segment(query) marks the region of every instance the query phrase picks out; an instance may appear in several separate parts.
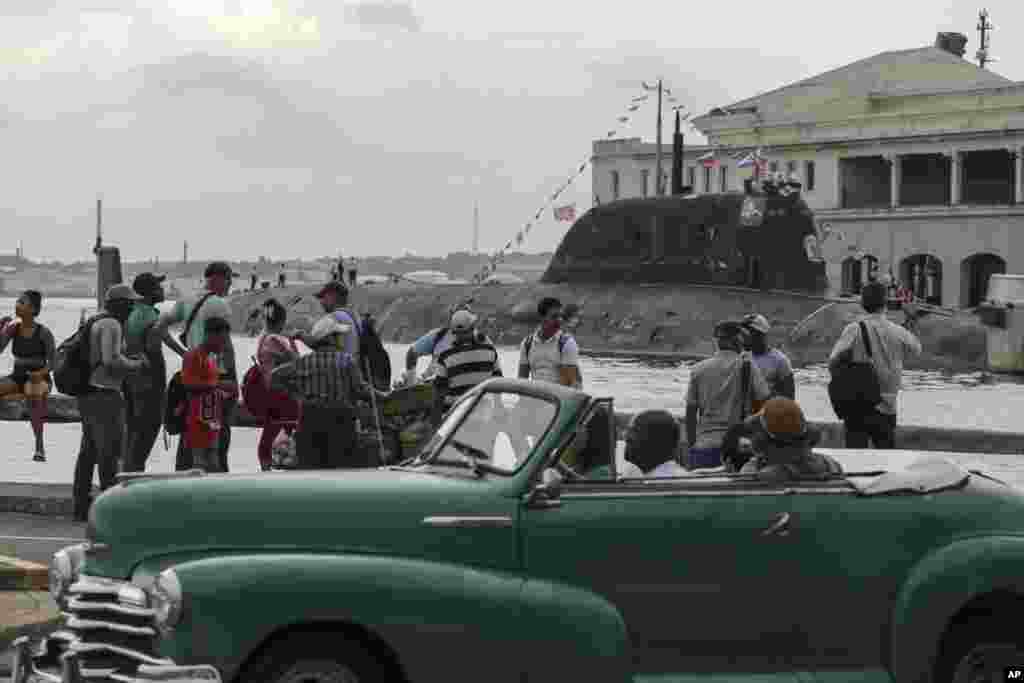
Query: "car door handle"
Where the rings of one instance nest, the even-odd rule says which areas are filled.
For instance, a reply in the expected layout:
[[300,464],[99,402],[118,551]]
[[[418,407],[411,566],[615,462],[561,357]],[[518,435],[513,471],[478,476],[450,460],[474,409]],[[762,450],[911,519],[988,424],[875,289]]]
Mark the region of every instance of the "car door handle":
[[765,537],[772,536],[788,536],[791,517],[790,513],[780,513],[774,523],[766,529],[761,532],[761,536]]

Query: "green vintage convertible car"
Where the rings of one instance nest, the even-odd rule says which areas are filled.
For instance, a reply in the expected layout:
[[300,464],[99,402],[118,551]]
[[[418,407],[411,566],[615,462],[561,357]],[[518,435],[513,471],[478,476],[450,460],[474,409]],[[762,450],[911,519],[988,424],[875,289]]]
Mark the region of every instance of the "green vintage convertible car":
[[847,473],[828,480],[768,482],[751,475],[706,474],[663,480],[614,478],[596,479],[581,478],[560,463],[562,453],[578,445],[611,401],[549,384],[495,378],[475,389],[455,406],[416,460],[375,470],[244,475],[130,475],[93,505],[85,543],[57,553],[51,574],[52,593],[66,614],[66,627],[41,643],[18,642],[14,681],[139,681],[272,683],[606,681],[619,683],[712,680],[950,682],[979,681],[1009,662],[1024,663],[1024,495],[1008,485],[942,457],[921,454],[910,466],[889,471],[854,471],[843,451],[828,451],[846,464]]

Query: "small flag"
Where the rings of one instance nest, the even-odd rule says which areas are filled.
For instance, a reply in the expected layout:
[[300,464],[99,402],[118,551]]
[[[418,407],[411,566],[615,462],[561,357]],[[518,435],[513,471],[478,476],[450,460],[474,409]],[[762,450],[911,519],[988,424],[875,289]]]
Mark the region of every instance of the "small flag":
[[524,233],[521,231],[517,233],[516,238],[516,242],[517,246],[523,245],[522,244],[524,240]]
[[543,209],[539,209],[535,215],[534,221],[535,220],[539,220],[541,217],[543,213]]
[[556,221],[560,221],[573,222],[575,219],[575,204],[554,208],[553,213]]
[[[505,245],[504,250],[507,250],[511,248],[513,243],[511,240]],[[502,254],[502,258],[504,258],[504,254]]]
[[577,173],[582,173],[585,169],[587,165],[587,162],[583,162],[579,167]]
[[630,120],[628,116],[619,116],[617,120],[621,123],[626,123]]
[[641,102],[646,101],[649,97],[649,95],[641,95],[643,96],[639,96],[632,98],[633,103],[634,102]]
[[639,105],[633,105],[629,107],[628,108],[627,110],[631,112],[637,111],[639,109]]
[[716,157],[714,152],[709,152],[699,157],[698,161],[700,161],[705,168],[712,168],[718,165],[718,161]]
[[652,85],[649,85],[646,81],[642,81],[642,86],[644,90],[649,91],[657,89],[657,85],[656,84]]
[[524,229],[524,233],[527,234],[529,233],[532,227],[532,224],[527,224]]
[[608,131],[607,136],[607,138],[611,138],[615,137],[616,133],[615,129],[610,131]]

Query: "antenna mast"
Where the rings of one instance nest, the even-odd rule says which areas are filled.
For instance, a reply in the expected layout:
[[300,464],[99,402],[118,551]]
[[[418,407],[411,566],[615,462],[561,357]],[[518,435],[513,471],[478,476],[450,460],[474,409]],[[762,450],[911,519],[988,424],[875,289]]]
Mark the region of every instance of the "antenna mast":
[[980,34],[980,47],[976,54],[980,69],[984,69],[988,63],[995,60],[989,54],[990,38],[989,33],[995,28],[989,21],[989,15],[987,9],[982,9],[979,14],[979,22],[977,28]]
[[472,248],[473,254],[479,253],[479,208],[477,204],[474,204],[473,225],[473,243]]

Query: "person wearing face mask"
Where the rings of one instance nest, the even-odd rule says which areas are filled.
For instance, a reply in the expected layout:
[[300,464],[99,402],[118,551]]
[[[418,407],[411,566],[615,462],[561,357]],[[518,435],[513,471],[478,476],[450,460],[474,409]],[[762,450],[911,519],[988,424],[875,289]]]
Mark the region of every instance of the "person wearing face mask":
[[525,338],[520,347],[519,378],[550,382],[579,389],[583,388],[579,370],[579,352],[577,342],[573,336],[561,330],[563,316],[562,304],[557,298],[546,297],[539,303],[537,311],[543,320],[536,330]]

